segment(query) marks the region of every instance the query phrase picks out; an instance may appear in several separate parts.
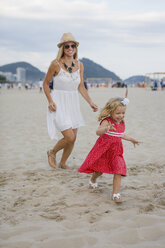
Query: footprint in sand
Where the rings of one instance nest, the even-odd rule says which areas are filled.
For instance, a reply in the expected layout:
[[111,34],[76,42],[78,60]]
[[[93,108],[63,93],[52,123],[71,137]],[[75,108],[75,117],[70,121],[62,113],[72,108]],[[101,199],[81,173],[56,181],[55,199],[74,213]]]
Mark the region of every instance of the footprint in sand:
[[88,217],[89,224],[90,223],[94,223],[98,221],[99,219],[100,221],[101,215],[102,214],[90,214]]
[[55,221],[60,222],[66,219],[66,217],[62,215],[58,214],[60,213],[53,212],[50,212],[46,213],[40,214],[40,216],[45,218],[48,219],[57,220]]
[[145,206],[140,208],[139,211],[139,213],[145,213],[153,211],[155,207],[154,206],[153,204],[149,204]]

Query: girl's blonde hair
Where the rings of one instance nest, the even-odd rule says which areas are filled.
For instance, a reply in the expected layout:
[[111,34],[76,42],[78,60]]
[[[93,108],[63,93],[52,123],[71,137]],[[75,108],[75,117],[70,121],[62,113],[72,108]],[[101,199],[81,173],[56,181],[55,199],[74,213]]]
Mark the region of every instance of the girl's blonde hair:
[[[65,43],[62,45],[61,46],[59,49],[56,59],[59,61],[64,55],[64,45]],[[75,60],[78,59],[78,49],[76,44],[75,43],[76,47],[76,51],[73,57]]]
[[98,121],[100,121],[107,117],[107,116],[111,116],[118,106],[125,106],[122,103],[122,102],[124,98],[117,97],[119,98],[113,98],[109,100],[103,108],[102,108],[98,117]]

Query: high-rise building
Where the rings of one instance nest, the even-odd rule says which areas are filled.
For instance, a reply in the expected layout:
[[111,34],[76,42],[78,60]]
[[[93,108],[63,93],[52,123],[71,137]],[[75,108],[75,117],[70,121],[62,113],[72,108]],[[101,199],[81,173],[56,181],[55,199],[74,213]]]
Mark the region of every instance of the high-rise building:
[[17,77],[17,81],[21,82],[25,82],[26,80],[26,69],[19,67],[17,67],[16,71]]

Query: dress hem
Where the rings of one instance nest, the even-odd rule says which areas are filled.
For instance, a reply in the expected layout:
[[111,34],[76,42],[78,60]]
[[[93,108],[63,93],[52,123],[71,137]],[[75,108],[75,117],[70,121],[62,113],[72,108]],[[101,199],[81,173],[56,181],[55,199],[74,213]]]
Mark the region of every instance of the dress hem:
[[114,175],[118,174],[124,177],[128,176],[126,174],[116,173],[105,172],[98,170],[100,171],[92,170],[94,171],[88,172],[80,171],[78,170],[79,173],[91,174],[95,172],[96,171],[96,172],[100,172],[104,174],[106,173],[107,174]]

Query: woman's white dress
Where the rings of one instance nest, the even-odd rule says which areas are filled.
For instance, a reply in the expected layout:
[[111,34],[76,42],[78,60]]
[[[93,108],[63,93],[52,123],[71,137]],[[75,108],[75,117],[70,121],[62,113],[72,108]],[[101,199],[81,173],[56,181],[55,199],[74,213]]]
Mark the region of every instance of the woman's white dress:
[[58,139],[58,131],[63,131],[70,128],[75,129],[85,125],[80,109],[78,87],[80,83],[80,69],[72,73],[70,73],[61,68],[58,74],[58,75],[53,78],[53,89],[51,92],[51,96],[53,100],[56,105],[56,111],[54,112],[47,111],[47,121],[48,133],[51,139]]

